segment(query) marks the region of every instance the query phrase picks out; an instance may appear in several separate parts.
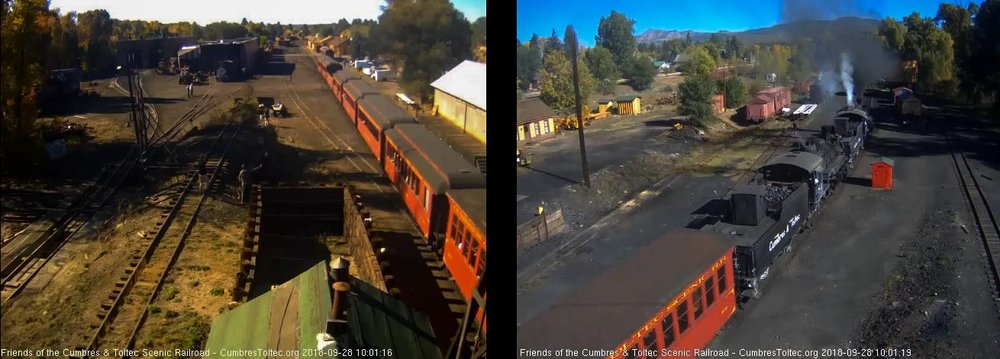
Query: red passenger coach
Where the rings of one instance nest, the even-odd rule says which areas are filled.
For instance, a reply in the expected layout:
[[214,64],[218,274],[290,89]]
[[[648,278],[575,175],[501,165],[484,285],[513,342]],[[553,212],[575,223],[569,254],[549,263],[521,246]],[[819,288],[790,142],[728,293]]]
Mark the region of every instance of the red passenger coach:
[[532,318],[518,328],[518,347],[520,357],[532,357],[521,350],[579,349],[579,356],[593,357],[595,353],[608,358],[695,357],[694,350],[704,348],[736,310],[732,262],[734,247],[731,240],[720,234],[689,229],[680,229],[669,233],[653,242],[585,286],[565,297],[544,312]]
[[450,190],[477,188],[485,188],[485,180],[480,171],[421,124],[399,124],[385,132],[386,138],[384,168],[391,181],[399,190],[408,209],[413,216],[423,235],[439,248],[443,239],[444,227],[448,205],[444,194]]
[[331,76],[332,78],[331,92],[333,93],[338,103],[343,104],[344,85],[349,81],[360,81],[358,77],[354,75],[347,71],[340,71],[335,73]]
[[466,301],[470,299],[486,267],[486,190],[482,188],[466,189],[452,190],[447,193],[449,210],[446,230],[443,259],[446,266],[450,271]]
[[357,123],[357,114],[358,110],[356,102],[368,95],[378,95],[378,92],[371,86],[365,82],[359,80],[357,81],[350,81],[343,85],[343,94],[341,104],[350,119],[353,123]]
[[384,139],[384,131],[392,128],[397,124],[417,122],[411,116],[383,96],[366,96],[358,101],[357,127],[359,132],[374,154],[379,161],[383,161]]

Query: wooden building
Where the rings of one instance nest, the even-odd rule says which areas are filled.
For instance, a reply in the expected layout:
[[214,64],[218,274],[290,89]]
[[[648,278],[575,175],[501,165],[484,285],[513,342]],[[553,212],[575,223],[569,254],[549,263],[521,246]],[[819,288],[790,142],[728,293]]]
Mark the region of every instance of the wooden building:
[[431,84],[434,89],[434,112],[451,122],[481,142],[486,143],[486,64],[470,61],[464,61]]
[[517,130],[517,140],[519,144],[531,141],[536,141],[554,136],[556,132],[556,122],[555,120],[558,116],[555,111],[540,100],[536,98],[519,101],[516,108]]
[[598,100],[598,113],[602,113],[609,112],[614,106],[614,101],[611,99],[602,99]]
[[636,95],[617,96],[615,100],[619,115],[632,115],[641,113],[641,97]]
[[713,97],[712,107],[713,109],[716,113],[720,113],[725,111],[725,98],[723,94],[714,94]]

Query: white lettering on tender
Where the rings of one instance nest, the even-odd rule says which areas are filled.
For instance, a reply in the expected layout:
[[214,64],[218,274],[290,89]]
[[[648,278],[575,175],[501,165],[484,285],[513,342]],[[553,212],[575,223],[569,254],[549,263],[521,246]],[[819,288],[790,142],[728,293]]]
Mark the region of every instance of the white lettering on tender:
[[800,219],[802,215],[798,214],[792,217],[786,226],[785,230],[775,236],[773,240],[769,244],[769,251],[773,251],[777,246],[791,230]]

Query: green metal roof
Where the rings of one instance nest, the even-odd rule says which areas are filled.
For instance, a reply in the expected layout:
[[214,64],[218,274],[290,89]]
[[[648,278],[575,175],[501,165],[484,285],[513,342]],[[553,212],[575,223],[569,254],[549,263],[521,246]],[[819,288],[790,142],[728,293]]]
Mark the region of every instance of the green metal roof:
[[667,62],[663,61],[654,61],[653,64],[654,67],[659,67],[665,64]]
[[634,95],[622,95],[624,96],[619,96],[615,98],[616,103],[617,102],[630,102],[637,98],[640,98],[640,96]]
[[[331,284],[327,274],[327,265],[325,261],[317,264],[293,279],[254,299],[218,316],[214,321],[205,348],[209,353],[208,358],[255,358],[255,350],[267,349],[296,350],[300,352],[317,349],[317,334],[325,331],[327,317],[332,305]],[[433,331],[426,317],[395,298],[360,280],[352,278],[347,314],[349,332],[348,342],[339,344],[341,348],[362,349],[378,349],[375,354],[388,358],[403,355],[408,358],[441,359],[442,354],[437,346]],[[236,350],[252,351],[241,353]]]

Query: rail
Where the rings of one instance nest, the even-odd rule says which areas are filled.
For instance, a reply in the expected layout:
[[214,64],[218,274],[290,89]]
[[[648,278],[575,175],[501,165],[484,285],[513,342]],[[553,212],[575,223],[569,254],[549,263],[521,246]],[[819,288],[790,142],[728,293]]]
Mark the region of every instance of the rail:
[[[41,239],[10,255],[0,269],[3,293],[0,302],[0,311],[5,310],[7,303],[23,291],[27,285],[65,244],[71,238],[79,231],[102,206],[114,196],[144,157],[153,156],[166,142],[175,140],[185,122],[189,124],[208,111],[216,107],[218,103],[212,104],[215,97],[215,84],[213,83],[197,103],[190,108],[166,131],[157,128],[162,134],[150,142],[150,149],[145,156],[139,152],[137,147],[133,146],[123,159],[115,167],[114,171],[105,177],[106,170],[101,172],[95,181],[76,197],[63,215],[46,230]],[[111,85],[120,91],[124,91],[115,79]],[[148,108],[154,118],[158,118],[154,108]],[[241,88],[236,88],[226,94],[234,93]],[[140,91],[144,91],[140,81]]]
[[[1000,231],[996,218],[974,174],[971,166],[963,151],[952,151],[952,157],[960,183],[976,223],[976,227],[983,243],[987,258],[990,279],[993,283],[994,289],[992,297],[997,298],[1000,291],[1000,239],[998,235]],[[1000,303],[994,301],[997,305],[997,310],[1000,311]]]
[[[162,240],[166,236],[171,225],[184,206],[186,197],[199,180],[197,172],[192,169],[189,173],[190,178],[184,188],[181,189],[171,207],[157,225],[156,233],[143,250],[133,256],[129,267],[125,271],[126,276],[120,279],[115,285],[109,297],[111,303],[105,302],[100,305],[102,309],[97,317],[102,321],[94,327],[93,333],[84,345],[75,347],[79,353],[89,353],[107,333],[110,326],[118,315],[122,305],[126,303],[125,298],[131,294],[138,278],[148,263],[152,263],[155,249],[160,246]],[[159,276],[155,286],[149,295],[149,300],[140,310],[138,322],[129,333],[128,343],[134,342],[134,336],[148,311],[148,306],[155,297],[172,265],[183,246],[183,242],[189,232],[205,198],[209,192],[207,190],[202,196],[177,244]],[[209,153],[213,152],[221,142],[227,132],[231,132],[232,136],[221,153],[213,157],[218,159],[213,172],[213,178],[224,161],[225,156],[241,126],[232,131],[229,130],[235,125],[230,121],[210,146]],[[211,159],[206,157],[196,164],[203,165]]]

